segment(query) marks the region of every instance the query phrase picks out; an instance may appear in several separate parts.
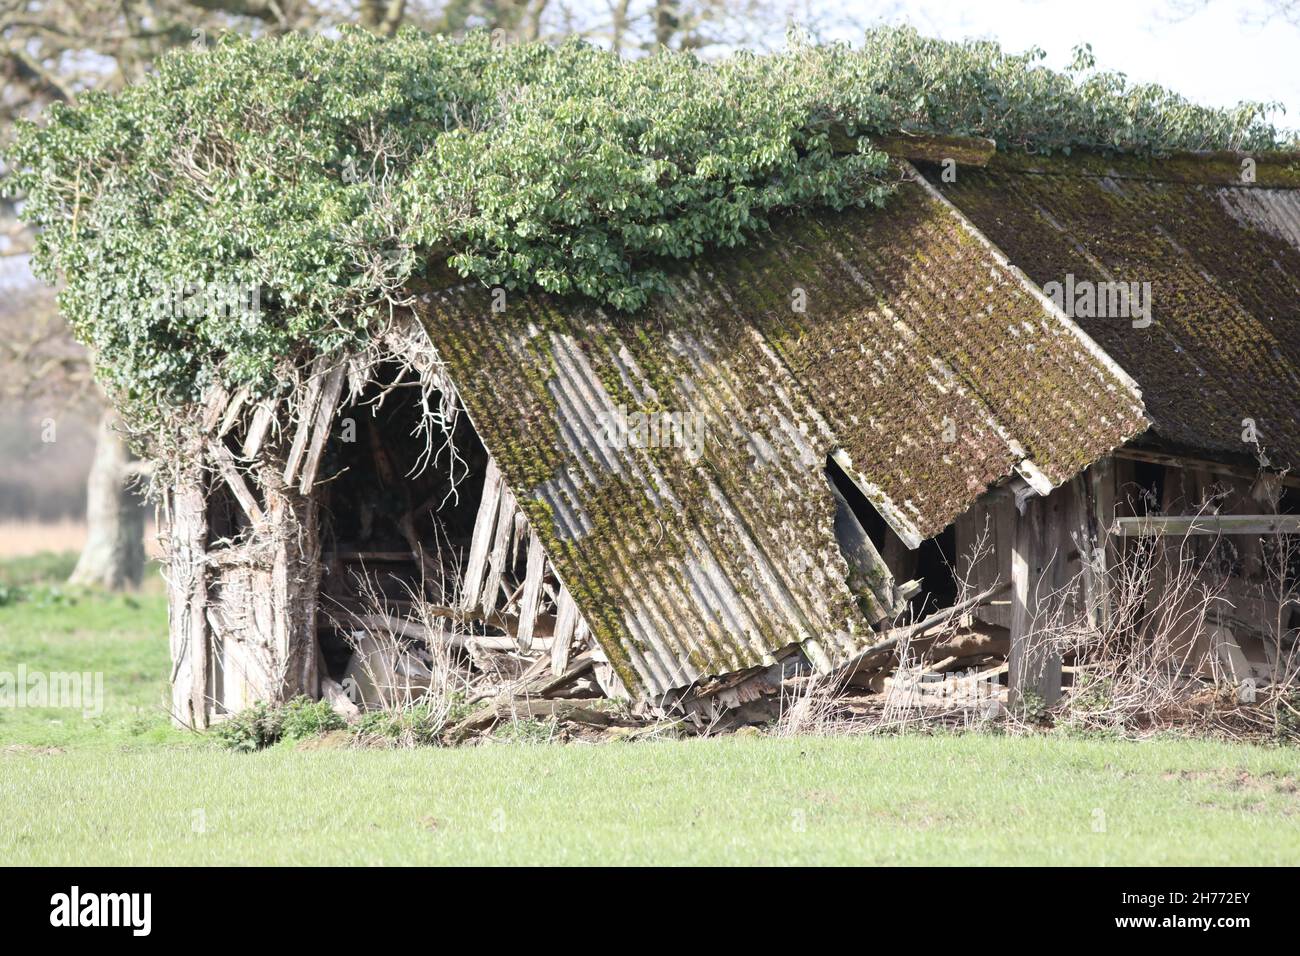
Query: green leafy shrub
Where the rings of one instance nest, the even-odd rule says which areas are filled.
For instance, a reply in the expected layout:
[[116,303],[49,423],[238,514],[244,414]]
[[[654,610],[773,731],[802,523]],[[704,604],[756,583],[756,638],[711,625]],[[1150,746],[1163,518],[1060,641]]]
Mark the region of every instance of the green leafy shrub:
[[347,725],[345,720],[332,709],[327,700],[315,700],[301,695],[294,698],[285,705],[281,719],[280,734],[281,739],[290,740],[298,740],[322,735],[330,731],[344,729]]
[[277,742],[281,736],[284,710],[260,701],[241,711],[231,715],[213,728],[213,735],[225,748],[241,752],[252,752],[266,748]]
[[1279,697],[1277,704],[1276,735],[1282,742],[1300,743],[1300,691],[1294,691],[1288,694],[1284,694]]
[[328,732],[345,728],[347,723],[323,700],[315,701],[305,695],[299,695],[283,705],[275,706],[260,701],[231,716],[214,727],[213,734],[222,745],[229,749],[242,752],[251,752],[269,747],[282,740],[300,740],[323,735]]
[[417,746],[433,746],[440,743],[440,736],[448,722],[445,708],[425,703],[419,703],[411,707],[386,710],[373,710],[364,712],[354,728],[355,736],[363,743],[410,747]]
[[40,229],[34,263],[42,276],[65,283],[59,300],[78,337],[94,351],[102,380],[138,426],[193,398],[209,380],[266,386],[280,364],[359,343],[385,318],[397,289],[448,267],[481,283],[583,296],[631,312],[662,287],[672,262],[745,242],[784,209],[880,205],[892,191],[884,156],[860,139],[856,150],[836,151],[833,135],[905,129],[991,136],[1006,148],[1052,151],[1083,147],[1149,152],[1181,148],[1270,148],[1280,143],[1261,103],[1217,110],[1197,106],[1157,86],[1132,86],[1119,74],[1092,71],[1085,55],[1068,74],[1044,69],[1041,50],[1011,56],[990,42],[953,44],[892,27],[867,33],[861,48],[804,46],[766,57],[743,53],[708,65],[685,53],[627,61],[582,43],[500,45],[484,34],[460,41],[408,31],[386,41],[364,32],[251,40],[230,36],[211,50],[171,53],[146,80],[115,94],[87,93],[76,107],[52,106],[46,125],[22,124],[9,157],[8,189],[26,196],[24,216]]

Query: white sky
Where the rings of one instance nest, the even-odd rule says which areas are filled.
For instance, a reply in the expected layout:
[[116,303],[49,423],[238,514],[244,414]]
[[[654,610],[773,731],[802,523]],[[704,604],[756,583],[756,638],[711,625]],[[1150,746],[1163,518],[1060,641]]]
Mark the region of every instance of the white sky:
[[1271,118],[1280,128],[1300,128],[1300,28],[1278,16],[1266,17],[1272,0],[970,0],[963,2],[937,0],[803,0],[807,9],[833,11],[859,22],[908,20],[924,34],[954,40],[972,37],[996,39],[1007,51],[1019,52],[1036,45],[1048,52],[1047,66],[1059,69],[1068,65],[1074,45],[1091,42],[1098,67],[1122,71],[1135,81],[1159,83],[1206,105],[1231,106],[1243,100],[1280,101],[1287,111]]

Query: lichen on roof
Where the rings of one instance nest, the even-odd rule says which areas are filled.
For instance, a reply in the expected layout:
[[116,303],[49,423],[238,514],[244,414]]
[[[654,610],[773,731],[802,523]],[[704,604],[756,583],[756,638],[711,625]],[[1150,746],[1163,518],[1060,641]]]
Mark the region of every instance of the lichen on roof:
[[[930,178],[1040,286],[1074,277],[1075,283],[1149,283],[1152,322],[1143,328],[1123,317],[1079,317],[1075,320],[1140,384],[1155,435],[1170,445],[1222,456],[1256,459],[1261,451],[1276,468],[1300,465],[1300,191],[1295,155],[1259,156],[1252,166],[1243,167],[1243,156],[1174,156],[1165,161],[1082,156],[1025,159],[1001,157],[984,170],[965,170],[949,185],[933,170]],[[1253,182],[1242,181],[1246,168],[1254,172]]]

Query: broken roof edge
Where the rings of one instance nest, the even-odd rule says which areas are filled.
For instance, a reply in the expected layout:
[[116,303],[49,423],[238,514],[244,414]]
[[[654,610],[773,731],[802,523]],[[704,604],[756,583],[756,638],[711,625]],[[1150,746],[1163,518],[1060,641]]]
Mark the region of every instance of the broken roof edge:
[[[917,181],[928,196],[934,200],[985,250],[992,260],[1038,302],[1048,316],[1054,319],[1078,341],[1082,348],[1127,389],[1142,411],[1143,427],[1094,457],[1079,468],[1055,482],[1033,461],[1032,457],[998,422],[990,412],[990,422],[1017,457],[1002,478],[987,484],[976,498],[1013,476],[1020,476],[1039,496],[1046,496],[1055,488],[1071,480],[1089,466],[1150,430],[1152,421],[1144,403],[1139,385],[1101,346],[1076,323],[1025,273],[955,205],[906,160],[900,160],[903,170]],[[866,477],[843,448],[836,448],[830,456],[908,549],[915,550],[925,539],[919,527],[885,491]]]

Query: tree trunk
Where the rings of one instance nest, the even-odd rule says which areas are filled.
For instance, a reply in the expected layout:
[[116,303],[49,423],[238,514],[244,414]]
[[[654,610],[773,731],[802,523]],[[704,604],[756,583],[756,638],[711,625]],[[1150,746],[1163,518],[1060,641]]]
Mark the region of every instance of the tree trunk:
[[117,590],[138,585],[142,577],[144,558],[144,513],[139,496],[131,486],[131,457],[124,438],[116,428],[117,415],[109,409],[101,417],[94,456],[87,483],[87,540],[69,583],[96,586]]

